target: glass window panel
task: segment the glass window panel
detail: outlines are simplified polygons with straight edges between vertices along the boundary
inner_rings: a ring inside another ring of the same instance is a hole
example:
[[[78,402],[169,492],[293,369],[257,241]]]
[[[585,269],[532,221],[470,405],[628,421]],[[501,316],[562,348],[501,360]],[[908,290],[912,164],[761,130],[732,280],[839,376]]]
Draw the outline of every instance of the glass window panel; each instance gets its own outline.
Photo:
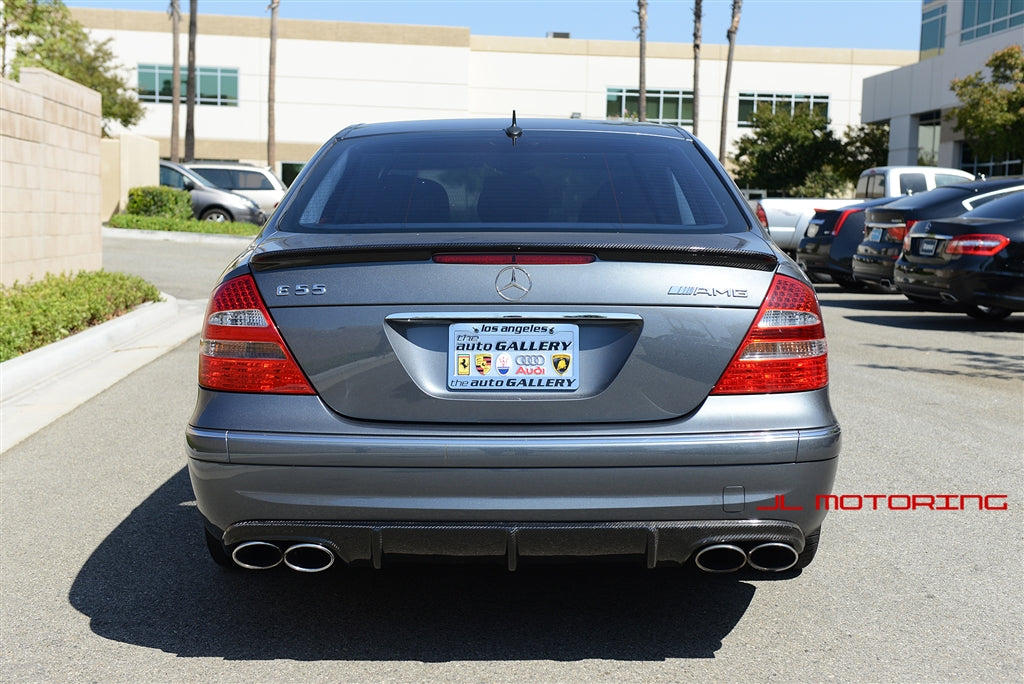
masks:
[[[680,96],[673,94],[665,96],[662,106],[662,118],[669,121],[678,122],[680,117]]]
[[[606,110],[606,116],[609,118],[614,118],[616,119],[621,118],[623,102],[622,96],[618,94],[614,95],[609,92]]]
[[[237,106],[238,100],[238,81],[237,70],[231,70],[223,69],[221,73],[220,83],[222,104],[230,106]]]
[[[992,0],[982,0],[978,3],[977,22],[978,25],[984,24],[992,20],[992,11],[993,7]]]
[[[648,95],[646,99],[646,118],[650,121],[659,121],[661,118],[659,110],[660,110],[660,96],[656,95],[653,97]]]
[[[977,25],[977,6],[978,0],[964,0],[962,12],[962,29],[970,29]]]
[[[749,125],[755,110],[754,101],[741,99],[739,102],[738,113],[738,120],[741,125],[745,124]]]
[[[679,119],[680,123],[686,123],[693,124],[693,100],[692,96],[688,98],[684,98],[681,104],[681,109],[679,113]]]
[[[156,97],[156,85],[157,77],[152,67],[140,65],[138,71],[138,89],[140,101],[155,101]]]
[[[638,94],[628,94],[625,99],[625,109],[624,116],[628,118],[637,118],[639,111],[639,99]]]

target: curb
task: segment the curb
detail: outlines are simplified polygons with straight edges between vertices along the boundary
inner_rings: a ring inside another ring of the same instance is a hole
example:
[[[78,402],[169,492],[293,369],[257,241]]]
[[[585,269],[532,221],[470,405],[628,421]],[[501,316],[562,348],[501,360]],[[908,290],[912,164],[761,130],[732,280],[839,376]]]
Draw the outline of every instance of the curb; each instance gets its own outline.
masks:
[[[165,231],[154,231],[135,229],[125,229],[102,226],[102,237],[111,237],[158,241],[170,241],[183,243],[236,244],[243,247],[254,240],[256,236],[240,236],[217,234]]]
[[[144,304],[130,313],[0,364],[0,454],[143,366],[199,333],[206,302],[177,299],[162,293],[163,301]]]

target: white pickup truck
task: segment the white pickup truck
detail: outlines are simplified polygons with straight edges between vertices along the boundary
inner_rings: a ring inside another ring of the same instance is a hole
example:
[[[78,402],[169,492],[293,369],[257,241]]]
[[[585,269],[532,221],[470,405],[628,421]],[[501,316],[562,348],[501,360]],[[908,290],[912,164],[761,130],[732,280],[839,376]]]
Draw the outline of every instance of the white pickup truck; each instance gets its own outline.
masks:
[[[975,179],[973,174],[958,169],[920,166],[885,166],[871,168],[862,172],[857,183],[854,198],[765,198],[758,200],[754,208],[757,217],[779,247],[787,251],[795,252],[810,220],[819,209],[831,209],[845,206],[869,199],[884,197],[896,197],[927,191],[941,185],[966,181]]]

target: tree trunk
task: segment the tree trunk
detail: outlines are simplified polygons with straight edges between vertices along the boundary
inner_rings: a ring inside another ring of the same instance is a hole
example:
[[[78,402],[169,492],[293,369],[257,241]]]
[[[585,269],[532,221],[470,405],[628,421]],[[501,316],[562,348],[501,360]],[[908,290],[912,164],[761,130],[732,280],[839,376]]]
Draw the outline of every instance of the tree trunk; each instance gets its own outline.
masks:
[[[198,0],[189,0],[190,6],[188,52],[188,61],[186,91],[186,122],[184,160],[187,162],[195,160],[195,109],[197,97],[196,68],[196,48]]]
[[[271,0],[269,7],[271,13],[269,59],[268,106],[267,163],[271,170],[276,172],[275,166],[276,160],[275,109],[276,89],[276,58],[279,0]]]
[[[724,164],[726,160],[726,148],[729,94],[731,85],[731,75],[734,53],[736,34],[739,26],[742,0],[732,0],[732,17],[730,27],[727,33],[728,49],[722,106],[719,154],[719,160]]]
[[[175,163],[179,161],[179,136],[180,118],[179,105],[181,97],[180,78],[180,11],[179,0],[171,0],[168,11],[172,24],[172,38],[173,42],[172,53],[172,98],[170,142],[170,149],[169,160]]]
[[[693,44],[694,63],[693,68],[693,103],[692,120],[693,118],[692,131],[695,137],[698,135],[699,121],[699,113],[700,91],[699,84],[700,56],[702,36],[702,0],[695,0],[693,12],[694,17]]]
[[[647,17],[647,0],[638,0],[638,8],[637,12],[639,21],[638,31],[639,37],[639,83],[638,106],[638,121],[646,121],[646,39]]]

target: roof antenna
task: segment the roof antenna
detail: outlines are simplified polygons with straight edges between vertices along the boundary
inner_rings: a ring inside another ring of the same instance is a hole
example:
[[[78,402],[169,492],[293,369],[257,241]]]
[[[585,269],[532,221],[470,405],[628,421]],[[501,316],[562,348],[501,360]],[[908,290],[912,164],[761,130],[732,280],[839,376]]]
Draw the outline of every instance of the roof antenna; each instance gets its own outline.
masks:
[[[522,129],[516,124],[516,113],[513,109],[512,116],[512,125],[503,130],[510,139],[511,137],[514,147],[517,140],[523,133]]]

